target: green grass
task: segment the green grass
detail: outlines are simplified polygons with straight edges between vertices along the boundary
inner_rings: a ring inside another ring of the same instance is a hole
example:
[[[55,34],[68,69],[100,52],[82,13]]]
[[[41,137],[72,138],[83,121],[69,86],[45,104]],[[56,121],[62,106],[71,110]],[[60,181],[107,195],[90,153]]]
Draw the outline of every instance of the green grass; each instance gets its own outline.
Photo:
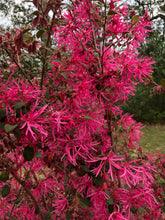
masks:
[[[152,152],[159,151],[163,153],[165,153],[165,125],[145,125],[145,126],[142,130],[143,134],[144,133],[142,138],[141,139],[140,144],[141,145],[145,152]]]

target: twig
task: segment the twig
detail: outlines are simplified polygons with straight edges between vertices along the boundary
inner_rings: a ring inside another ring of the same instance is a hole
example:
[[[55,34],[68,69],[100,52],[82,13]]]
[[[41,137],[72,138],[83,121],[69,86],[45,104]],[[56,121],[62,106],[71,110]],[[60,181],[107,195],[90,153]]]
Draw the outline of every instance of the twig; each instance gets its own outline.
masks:
[[[53,22],[55,18],[56,12],[57,11],[54,11],[52,19],[51,24],[49,31],[48,38],[47,39],[45,51],[43,59],[42,73],[41,78],[40,89],[42,90],[43,83],[44,79],[45,73],[47,69],[46,61],[47,57],[47,52],[48,52],[47,48],[49,47],[50,41],[51,37],[50,39],[53,27]]]
[[[19,190],[19,192],[16,198],[11,211],[9,215],[9,220],[11,216],[15,207],[17,200],[19,197],[23,188],[23,184]],[[31,171],[32,165],[31,163],[31,168],[30,168],[24,181],[24,184],[26,182],[29,176],[29,175]]]
[[[25,182],[20,179],[13,171],[12,169],[7,163],[5,164],[3,160],[2,162],[7,169],[8,170],[9,170],[12,175],[19,183],[23,188],[26,193],[30,196],[34,204],[36,209],[40,215],[42,220],[46,220],[42,212],[40,207],[31,191],[25,186],[24,187]]]
[[[111,139],[111,144],[113,148],[113,151],[116,152],[116,147],[114,143],[114,140],[112,130],[112,112],[111,111],[106,109],[105,111],[105,115],[107,122],[109,131],[108,132],[109,135]]]
[[[104,10],[104,23],[102,36],[103,38],[102,50],[101,61],[101,65],[102,69],[101,70],[103,75],[104,69],[103,65],[104,55],[105,41],[105,34],[106,24],[107,16],[106,12],[107,8],[107,4],[106,0],[105,1],[104,7],[105,5]]]
[[[92,34],[94,45],[95,51],[97,51],[98,53],[96,39],[94,29],[92,33]],[[100,69],[102,69],[102,68],[100,60],[100,56],[98,58],[98,64]],[[91,22],[93,23],[92,20]],[[100,53],[98,54],[100,55]]]
[[[66,170],[65,161],[66,161],[64,157],[63,162],[64,171],[63,169],[64,175],[64,185],[65,193],[65,197],[67,194],[67,189],[66,185],[67,183]]]
[[[97,44],[95,34],[94,28],[93,28],[92,34],[94,46],[95,51],[99,52],[97,48]],[[99,54],[98,61],[99,69],[101,70],[102,69],[100,59],[100,52]],[[94,25],[93,21],[92,20],[91,16],[89,13],[89,18],[92,26],[94,27]]]
[[[22,73],[25,77],[25,79],[26,77],[31,85],[32,85],[32,83],[29,77],[24,71],[20,65],[18,63],[16,59],[12,56],[11,55],[9,51],[7,51],[9,50],[5,48],[4,50],[6,51],[9,56],[14,62]]]

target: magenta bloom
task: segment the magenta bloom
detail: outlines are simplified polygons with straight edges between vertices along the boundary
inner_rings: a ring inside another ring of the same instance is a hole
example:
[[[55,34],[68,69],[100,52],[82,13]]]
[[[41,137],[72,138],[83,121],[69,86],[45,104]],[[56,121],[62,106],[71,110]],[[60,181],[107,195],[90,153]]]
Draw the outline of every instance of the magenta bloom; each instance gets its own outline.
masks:
[[[38,110],[36,110],[38,103],[37,100],[35,104],[30,113],[24,114],[26,115],[21,114],[21,118],[23,122],[23,126],[22,124],[21,129],[26,129],[26,133],[25,131],[26,137],[29,133],[33,138],[35,140],[37,139],[37,135],[36,132],[40,133],[41,135],[46,136],[48,135],[46,131],[44,129],[44,123],[48,120],[46,119],[38,117],[44,112],[48,105],[43,106],[43,107]],[[35,128],[35,132],[34,130]]]

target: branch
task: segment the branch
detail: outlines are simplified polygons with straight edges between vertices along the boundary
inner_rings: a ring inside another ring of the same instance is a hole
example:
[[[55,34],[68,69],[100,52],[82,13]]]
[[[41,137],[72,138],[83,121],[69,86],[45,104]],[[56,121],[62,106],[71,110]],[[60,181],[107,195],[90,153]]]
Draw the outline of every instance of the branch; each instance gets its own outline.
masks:
[[[94,31],[92,32],[94,45],[95,51],[99,52],[98,51],[97,48],[96,37],[95,36],[95,32]],[[102,69],[100,59],[98,57],[98,63],[100,70]],[[92,21],[92,23],[93,23],[93,22]],[[99,57],[100,57],[100,56],[99,55]]]
[[[107,16],[106,12],[107,8],[107,1],[105,0],[104,7],[104,22],[103,31],[102,36],[103,34],[102,38],[103,37],[102,52],[101,62],[102,68],[102,75],[104,71],[103,63],[104,57],[105,40],[105,32],[106,26]]]
[[[22,185],[19,190],[19,192],[17,196],[17,198],[16,198],[11,211],[9,215],[9,220],[10,218],[11,217],[16,204],[18,198],[20,197],[22,189],[23,189],[23,185]],[[24,181],[24,184],[26,182],[28,178],[31,171],[32,166],[31,164],[31,168],[30,168]]]
[[[42,220],[46,220],[42,212],[40,207],[31,191],[25,186],[24,187],[25,182],[20,179],[13,171],[12,169],[7,163],[5,164],[3,160],[2,162],[7,169],[8,170],[9,170],[12,175],[19,183],[23,188],[26,193],[30,196],[34,204],[36,209],[39,213],[41,217]]]
[[[156,20],[154,19],[160,18],[164,20],[165,22],[165,13],[159,13],[159,14],[151,18],[151,20]]]
[[[43,60],[42,74],[41,77],[40,89],[42,90],[43,82],[46,70],[47,70],[46,60],[47,58],[47,52],[48,52],[47,48],[49,47],[51,36],[52,31],[53,27],[54,22],[53,24],[53,22],[55,18],[56,12],[57,11],[54,11],[52,19],[51,24],[49,31],[49,32],[46,44],[45,52]]]
[[[105,112],[105,117],[107,121],[109,131],[108,132],[109,135],[111,139],[111,144],[114,150],[115,153],[116,151],[116,147],[114,143],[114,140],[112,130],[112,118],[111,114],[112,112],[111,111],[106,109]]]
[[[29,77],[24,71],[20,65],[18,63],[16,59],[12,56],[11,55],[9,51],[7,51],[9,50],[5,48],[4,50],[6,51],[9,56],[17,66],[22,73],[25,77],[25,79],[26,77],[31,85],[32,85],[32,83]]]
[[[89,16],[89,17],[91,24],[93,27],[92,29],[94,30],[92,31],[93,43],[94,44],[94,49],[95,49],[95,51],[99,52],[97,48],[97,42],[96,42],[96,37],[95,37],[95,28],[94,28],[94,24],[91,17],[90,12],[88,16]],[[100,70],[102,69],[101,62],[100,62],[100,55],[99,55],[99,57],[98,57],[98,65],[99,65]],[[99,53],[100,54],[100,53]]]

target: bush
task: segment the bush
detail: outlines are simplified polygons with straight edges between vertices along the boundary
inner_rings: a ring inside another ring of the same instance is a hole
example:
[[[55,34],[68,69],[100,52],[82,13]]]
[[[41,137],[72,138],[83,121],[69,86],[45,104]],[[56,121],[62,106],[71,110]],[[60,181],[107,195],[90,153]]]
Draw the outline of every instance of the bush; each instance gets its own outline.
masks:
[[[161,174],[164,178],[164,159],[159,155],[155,157],[148,155],[143,155],[142,149],[138,144],[141,124],[135,122],[129,114],[122,115],[122,110],[118,103],[127,101],[129,95],[133,95],[135,85],[151,75],[151,58],[143,58],[138,56],[137,49],[146,36],[150,22],[146,13],[143,17],[131,14],[133,18],[129,19],[127,5],[119,6],[118,2],[113,0],[108,3],[101,1],[92,2],[87,0],[74,2],[65,8],[61,1],[49,1],[45,3],[39,0],[32,0],[37,9],[33,23],[33,32],[29,27],[23,30],[16,28],[6,33],[1,32],[1,50],[7,65],[1,70],[0,87],[0,117],[1,123],[0,132],[0,149],[1,165],[0,183],[1,191],[0,204],[1,208],[0,213],[6,219],[20,219],[21,212],[21,219],[150,219],[161,219],[163,206],[163,190]],[[38,61],[39,67],[31,69],[25,68],[26,57],[33,57]],[[38,25],[42,28],[36,33],[34,29]],[[54,12],[51,20],[48,15],[49,11]],[[53,42],[51,36],[55,37]]]

